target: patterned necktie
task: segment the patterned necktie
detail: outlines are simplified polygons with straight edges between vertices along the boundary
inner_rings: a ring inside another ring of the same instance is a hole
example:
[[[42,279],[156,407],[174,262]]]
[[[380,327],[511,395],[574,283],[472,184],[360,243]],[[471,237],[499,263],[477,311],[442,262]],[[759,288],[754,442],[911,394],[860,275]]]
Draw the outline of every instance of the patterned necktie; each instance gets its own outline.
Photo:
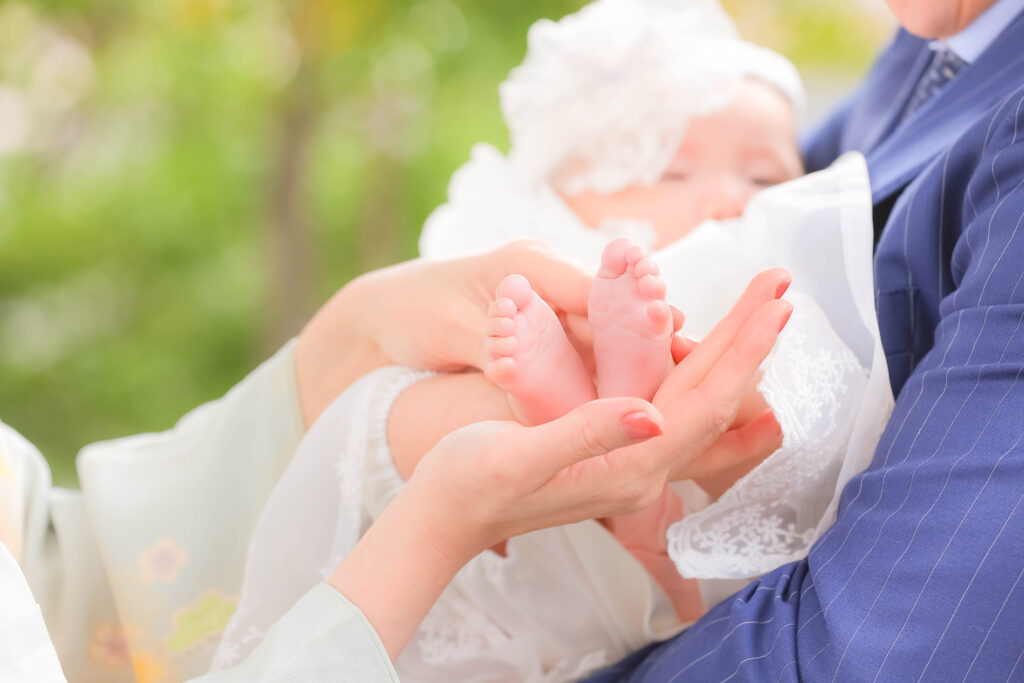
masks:
[[[934,49],[934,53],[927,69],[919,81],[900,118],[900,123],[906,120],[919,108],[933,97],[968,64],[944,45]]]

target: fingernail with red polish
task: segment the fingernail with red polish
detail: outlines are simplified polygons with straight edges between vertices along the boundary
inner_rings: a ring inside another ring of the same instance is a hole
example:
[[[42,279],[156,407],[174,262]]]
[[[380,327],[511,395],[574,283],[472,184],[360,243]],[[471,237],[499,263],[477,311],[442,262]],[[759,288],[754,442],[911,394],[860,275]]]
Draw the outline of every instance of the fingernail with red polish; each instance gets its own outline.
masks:
[[[780,323],[779,330],[780,332],[784,329],[788,322],[792,314],[792,307],[786,314],[785,314]]]
[[[631,437],[641,439],[651,438],[662,433],[660,426],[656,424],[646,412],[640,411],[635,411],[622,416],[621,421],[627,432]]]
[[[778,299],[782,297],[786,292],[791,284],[791,280],[787,280],[779,285],[776,291],[775,298]]]

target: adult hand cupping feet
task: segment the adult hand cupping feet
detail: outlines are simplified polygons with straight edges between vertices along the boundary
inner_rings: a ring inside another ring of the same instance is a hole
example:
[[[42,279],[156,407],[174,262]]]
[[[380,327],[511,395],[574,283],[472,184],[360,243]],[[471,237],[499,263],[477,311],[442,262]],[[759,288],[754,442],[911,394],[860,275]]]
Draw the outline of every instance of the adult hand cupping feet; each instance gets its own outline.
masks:
[[[737,465],[751,467],[778,448],[781,436],[778,423],[756,390],[753,376],[742,386],[732,386],[729,408],[691,394],[706,383],[722,382],[723,372],[710,373],[719,358],[732,365],[744,354],[766,354],[790,314],[790,304],[776,300],[787,290],[791,277],[779,268],[766,271],[755,278],[727,318],[702,343],[690,345],[675,333],[681,321],[665,302],[666,289],[657,268],[644,249],[624,238],[608,243],[589,298],[589,322],[593,341],[596,375],[592,378],[554,312],[522,276],[510,275],[501,282],[488,313],[484,351],[487,377],[507,392],[512,415],[522,424],[540,424],[557,418],[595,397],[631,396],[655,401],[674,410],[712,410],[707,419],[714,423],[728,420],[713,438],[699,462],[678,464],[671,479],[701,477],[714,496],[721,492],[714,478]],[[771,338],[760,333],[767,346],[750,341],[733,348],[745,325],[760,326],[777,324]]]
[[[616,239],[607,246],[589,297],[588,317],[596,369],[594,378],[568,337],[557,315],[521,275],[509,275],[500,284],[488,313],[484,351],[487,362],[484,373],[508,394],[512,413],[521,424],[540,424],[561,416],[578,406],[597,397],[637,397],[650,401],[674,365],[671,352],[672,339],[679,320],[665,301],[666,287],[645,249],[627,239]]]
[[[788,290],[791,276],[782,268],[773,268],[756,275],[727,315],[675,368],[656,393],[653,402],[665,415],[667,423],[666,439],[652,447],[672,451],[679,447],[678,456],[673,459],[670,481],[711,476],[746,460],[767,442],[773,442],[779,437],[778,426],[770,412],[762,412],[741,426],[735,423],[741,409],[749,411],[751,403],[764,404],[752,387],[759,367],[792,314],[792,306],[779,298]]]
[[[588,402],[561,418],[536,427],[498,421],[476,423],[456,431],[441,440],[418,464],[409,482],[335,573],[330,583],[356,604],[372,623],[392,658],[396,657],[452,577],[471,557],[514,535],[558,525],[640,511],[659,497],[669,476],[686,476],[726,462],[726,457],[701,455],[731,424],[758,369],[791,312],[788,303],[777,301],[790,277],[777,268],[758,275],[720,325],[675,368],[651,405],[638,398],[614,398]]]
[[[659,475],[652,470],[641,475],[644,485],[618,489],[601,482],[611,473],[599,465],[610,451],[657,436],[663,429],[663,418],[651,404],[639,399],[620,398],[587,403],[562,418],[540,426],[526,427],[510,421],[477,422],[447,435],[421,460],[411,479],[336,570],[329,583],[361,609],[376,631],[392,660],[396,659],[438,597],[462,566],[478,553],[517,534],[592,517],[597,512],[633,507],[646,488],[656,486]]]

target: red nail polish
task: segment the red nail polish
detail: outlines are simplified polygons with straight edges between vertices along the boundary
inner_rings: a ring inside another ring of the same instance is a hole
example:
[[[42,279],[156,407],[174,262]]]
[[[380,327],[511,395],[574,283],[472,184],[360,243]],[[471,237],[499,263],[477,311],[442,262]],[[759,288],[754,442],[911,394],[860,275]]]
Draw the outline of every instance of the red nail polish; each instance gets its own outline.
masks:
[[[656,424],[646,412],[640,411],[635,411],[622,416],[621,422],[629,435],[635,438],[651,438],[662,433],[660,426]]]
[[[784,329],[788,322],[792,314],[792,308],[790,308],[788,312],[785,314],[780,323],[779,330],[780,332]]]
[[[778,299],[782,297],[786,292],[791,284],[791,280],[787,280],[779,285],[776,291],[775,298]]]

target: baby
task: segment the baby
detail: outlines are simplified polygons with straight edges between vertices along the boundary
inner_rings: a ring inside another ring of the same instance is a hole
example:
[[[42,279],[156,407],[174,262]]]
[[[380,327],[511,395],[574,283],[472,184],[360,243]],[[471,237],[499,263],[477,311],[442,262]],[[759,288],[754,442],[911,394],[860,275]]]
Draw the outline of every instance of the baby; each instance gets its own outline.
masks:
[[[755,192],[803,174],[796,138],[796,110],[802,97],[795,69],[779,55],[738,40],[716,3],[600,0],[557,23],[539,22],[530,32],[530,52],[502,88],[502,101],[513,139],[508,158],[479,145],[472,161],[453,178],[450,202],[429,218],[421,243],[424,256],[450,256],[528,236],[548,241],[563,255],[598,271],[588,307],[595,367],[588,368],[553,312],[521,276],[511,275],[501,283],[484,332],[485,375],[503,394],[476,375],[433,378],[403,393],[392,412],[388,437],[397,470],[407,479],[419,458],[447,433],[464,424],[485,419],[512,419],[531,425],[551,420],[592,399],[619,396],[652,398],[673,365],[670,348],[674,324],[658,267],[646,250],[675,243],[704,220],[738,217]],[[682,516],[681,503],[668,493],[648,513],[606,525],[639,558],[671,597],[680,619],[693,620],[703,608],[664,554],[664,526]],[[733,471],[716,488],[725,488],[744,471]]]

